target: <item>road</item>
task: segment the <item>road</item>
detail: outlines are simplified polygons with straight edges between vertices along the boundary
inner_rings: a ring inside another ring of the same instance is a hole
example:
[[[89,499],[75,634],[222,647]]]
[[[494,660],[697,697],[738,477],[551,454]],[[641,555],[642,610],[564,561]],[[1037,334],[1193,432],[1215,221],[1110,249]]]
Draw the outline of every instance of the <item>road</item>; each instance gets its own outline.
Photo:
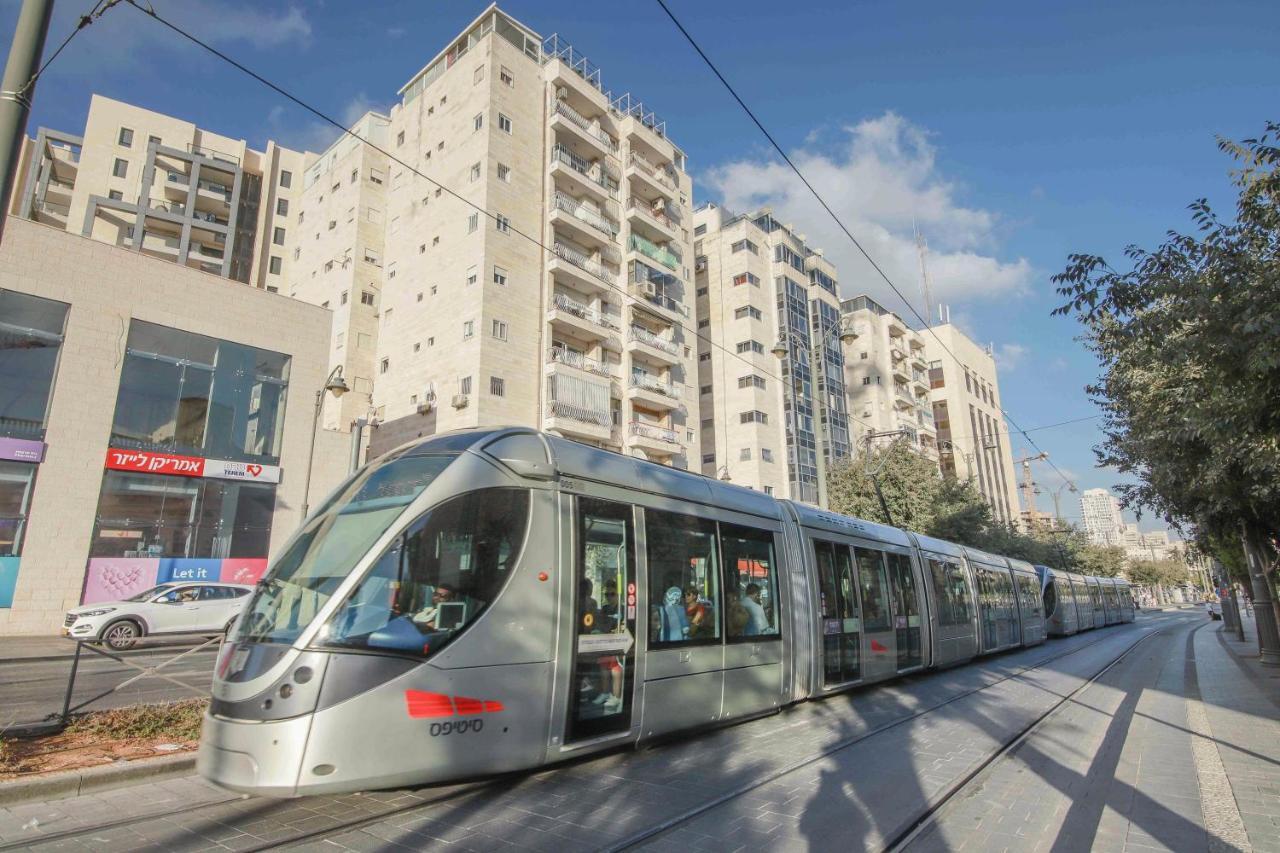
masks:
[[[953,850],[1280,850],[1280,683],[1247,673],[1218,630],[1199,614],[1160,614],[954,668],[791,708],[776,715],[643,751],[616,753],[562,767],[464,784],[281,801],[237,797],[192,777],[0,811],[0,850],[477,850]]]
[[[38,722],[60,711],[72,666],[70,656],[50,659],[22,659],[0,660],[0,728]],[[93,702],[85,710],[95,710],[208,695],[218,647],[215,643],[163,667],[160,672],[188,687],[155,677],[142,678],[127,687]],[[85,650],[78,669],[72,702],[74,706],[107,691],[140,673],[133,667]],[[185,645],[170,645],[122,653],[121,658],[139,666],[154,667],[190,648]]]

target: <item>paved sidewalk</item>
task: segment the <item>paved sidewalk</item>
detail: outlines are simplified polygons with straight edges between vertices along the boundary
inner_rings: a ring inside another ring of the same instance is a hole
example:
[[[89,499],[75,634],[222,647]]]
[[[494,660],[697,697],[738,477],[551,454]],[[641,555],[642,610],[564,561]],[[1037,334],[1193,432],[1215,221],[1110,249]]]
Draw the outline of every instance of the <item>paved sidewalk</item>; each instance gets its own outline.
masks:
[[[1015,750],[975,779],[913,843],[912,850],[1053,851],[1234,850],[1280,853],[1280,680],[1263,681],[1250,675],[1245,662],[1233,657],[1219,622],[1188,620],[1146,644],[1045,722]]]

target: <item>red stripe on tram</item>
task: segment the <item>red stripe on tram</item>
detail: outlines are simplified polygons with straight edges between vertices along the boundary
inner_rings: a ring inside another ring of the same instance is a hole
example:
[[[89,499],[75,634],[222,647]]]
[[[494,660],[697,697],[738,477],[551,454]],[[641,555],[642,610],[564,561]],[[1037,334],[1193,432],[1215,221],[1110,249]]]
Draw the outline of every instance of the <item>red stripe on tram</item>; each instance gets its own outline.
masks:
[[[412,718],[440,717],[453,716],[455,712],[451,697],[445,694],[432,693],[423,691],[407,690],[405,693],[408,715]]]

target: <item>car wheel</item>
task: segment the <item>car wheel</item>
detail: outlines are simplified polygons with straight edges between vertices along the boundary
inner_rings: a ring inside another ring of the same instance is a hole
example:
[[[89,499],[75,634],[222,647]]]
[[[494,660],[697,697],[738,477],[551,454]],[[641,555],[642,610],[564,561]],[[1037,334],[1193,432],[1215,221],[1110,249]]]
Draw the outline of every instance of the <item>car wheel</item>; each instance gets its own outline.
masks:
[[[101,635],[101,639],[106,645],[115,650],[126,650],[133,647],[142,634],[140,627],[132,621],[124,620],[109,625]]]

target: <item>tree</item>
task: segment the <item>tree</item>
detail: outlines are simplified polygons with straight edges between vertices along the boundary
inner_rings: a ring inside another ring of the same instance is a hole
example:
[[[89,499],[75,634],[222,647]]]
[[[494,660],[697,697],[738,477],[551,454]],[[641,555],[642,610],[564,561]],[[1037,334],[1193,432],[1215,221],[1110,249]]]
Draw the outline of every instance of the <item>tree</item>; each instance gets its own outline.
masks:
[[[1104,413],[1104,441],[1096,450],[1099,462],[1138,479],[1117,488],[1126,507],[1151,509],[1179,529],[1194,526],[1213,536],[1238,538],[1248,562],[1264,662],[1280,664],[1280,636],[1270,577],[1276,570],[1280,514],[1280,344],[1280,149],[1271,142],[1280,125],[1268,122],[1264,136],[1239,143],[1219,139],[1219,147],[1241,166],[1232,176],[1238,192],[1234,221],[1224,221],[1203,198],[1190,205],[1195,234],[1168,233],[1166,241],[1151,251],[1130,245],[1125,252],[1132,268],[1120,273],[1098,255],[1072,254],[1065,270],[1052,278],[1065,302],[1054,314],[1075,315],[1085,328],[1085,339],[1102,364],[1100,381],[1088,389]]]
[[[1135,560],[1130,562],[1126,572],[1130,580],[1135,583],[1151,586],[1162,585],[1177,585],[1190,580],[1186,565],[1180,561],[1164,559],[1162,560]]]
[[[1075,555],[1076,563],[1080,572],[1089,575],[1104,577],[1116,577],[1124,573],[1133,581],[1133,575],[1126,573],[1125,553],[1123,548],[1116,546],[1100,546],[1088,544],[1084,544],[1076,550]]]
[[[861,518],[922,531],[930,524],[936,511],[942,480],[936,464],[913,450],[904,443],[895,442],[885,447],[878,448],[836,464],[828,474],[828,504],[834,511]],[[874,475],[879,478],[880,487],[892,519],[886,519],[875,490]]]

